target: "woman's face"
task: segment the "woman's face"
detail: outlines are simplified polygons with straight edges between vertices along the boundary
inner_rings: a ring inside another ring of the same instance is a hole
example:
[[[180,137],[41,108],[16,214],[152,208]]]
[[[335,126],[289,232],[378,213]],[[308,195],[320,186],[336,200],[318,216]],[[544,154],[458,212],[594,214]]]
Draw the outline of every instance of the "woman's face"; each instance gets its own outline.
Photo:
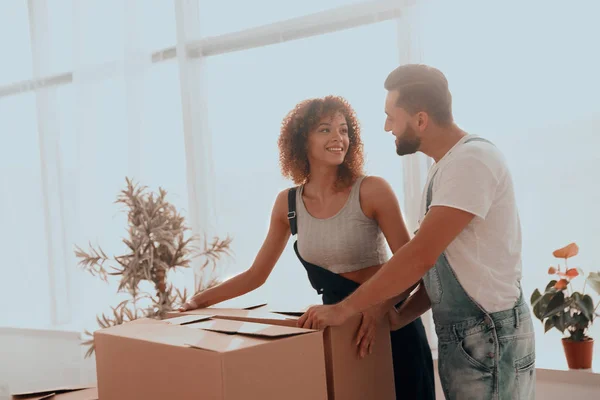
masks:
[[[343,163],[348,150],[349,144],[348,127],[346,119],[341,112],[337,112],[331,115],[322,117],[315,129],[310,132],[308,136],[308,158],[310,165],[338,166]]]

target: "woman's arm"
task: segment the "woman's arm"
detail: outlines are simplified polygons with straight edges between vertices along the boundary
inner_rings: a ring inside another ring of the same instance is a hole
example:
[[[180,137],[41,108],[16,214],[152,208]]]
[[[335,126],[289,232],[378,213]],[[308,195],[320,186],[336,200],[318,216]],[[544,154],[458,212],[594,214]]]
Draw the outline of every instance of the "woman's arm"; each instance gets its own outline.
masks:
[[[410,235],[402,215],[397,197],[388,182],[382,178],[374,176],[368,176],[362,183],[360,190],[360,200],[363,211],[367,217],[376,220],[385,237],[391,252],[394,253],[410,241]],[[401,294],[385,303],[392,306],[407,298],[417,285],[415,285]]]
[[[363,180],[360,189],[360,204],[365,215],[377,222],[385,237],[392,252],[395,252],[410,240],[410,236],[403,219],[397,199],[391,187],[384,179],[377,177],[368,177]],[[371,352],[375,335],[374,321],[387,315],[392,331],[392,323],[396,324],[397,313],[395,305],[409,296],[411,289],[372,308],[367,312],[363,313],[363,319],[357,334],[357,344],[359,348],[359,354],[361,358]]]
[[[406,300],[399,308],[396,313],[392,313],[388,314],[391,330],[397,330],[409,324],[418,318],[424,313],[430,309],[431,305],[428,295],[422,282],[421,282],[417,291]]]
[[[277,197],[272,212],[269,230],[266,238],[251,267],[246,271],[214,287],[197,294],[181,307],[179,311],[186,311],[191,309],[208,307],[214,304],[240,296],[258,288],[264,284],[284,250],[290,236],[290,229],[287,217],[288,208],[287,199],[288,190],[283,190]]]

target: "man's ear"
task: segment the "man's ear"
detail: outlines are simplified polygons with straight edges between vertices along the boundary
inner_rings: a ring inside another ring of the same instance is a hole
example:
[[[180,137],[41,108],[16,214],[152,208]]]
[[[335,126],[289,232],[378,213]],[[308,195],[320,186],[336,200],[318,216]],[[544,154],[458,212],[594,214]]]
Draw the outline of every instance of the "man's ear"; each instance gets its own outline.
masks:
[[[427,127],[429,122],[429,117],[427,113],[423,112],[418,112],[416,116],[417,120],[416,119],[417,126],[420,131],[424,131]]]

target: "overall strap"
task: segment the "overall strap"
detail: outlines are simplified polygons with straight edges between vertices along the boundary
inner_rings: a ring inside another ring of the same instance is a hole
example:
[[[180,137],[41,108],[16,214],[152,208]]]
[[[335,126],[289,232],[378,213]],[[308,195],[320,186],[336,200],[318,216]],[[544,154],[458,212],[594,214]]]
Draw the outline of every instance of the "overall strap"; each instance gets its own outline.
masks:
[[[490,141],[484,138],[478,137],[473,137],[471,138],[470,138],[463,143],[464,144],[474,141],[480,141],[488,143],[492,145],[494,144]]]
[[[433,185],[434,179],[438,171],[435,171],[435,172],[431,178],[427,189],[426,202],[426,208],[425,215],[428,212],[432,201],[432,195]]]
[[[436,171],[433,175],[430,181],[427,189],[426,202],[426,213],[428,212],[432,201],[432,195],[433,185],[434,179],[438,171]],[[488,143],[492,145],[493,145],[493,143],[486,139],[479,137],[472,137],[474,138],[470,138],[463,143],[464,144],[475,141],[480,141]]]
[[[287,217],[289,221],[290,225],[291,234],[296,236],[297,232],[297,222],[296,205],[296,201],[297,187],[295,187],[288,190],[288,212]]]

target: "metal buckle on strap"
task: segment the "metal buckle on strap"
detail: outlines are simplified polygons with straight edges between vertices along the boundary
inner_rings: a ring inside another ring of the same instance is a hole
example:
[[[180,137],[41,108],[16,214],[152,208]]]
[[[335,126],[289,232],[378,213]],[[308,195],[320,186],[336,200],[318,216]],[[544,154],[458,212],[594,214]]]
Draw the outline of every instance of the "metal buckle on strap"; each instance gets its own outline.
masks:
[[[296,212],[294,211],[290,212],[288,212],[287,217],[288,219],[292,219],[296,217]]]

